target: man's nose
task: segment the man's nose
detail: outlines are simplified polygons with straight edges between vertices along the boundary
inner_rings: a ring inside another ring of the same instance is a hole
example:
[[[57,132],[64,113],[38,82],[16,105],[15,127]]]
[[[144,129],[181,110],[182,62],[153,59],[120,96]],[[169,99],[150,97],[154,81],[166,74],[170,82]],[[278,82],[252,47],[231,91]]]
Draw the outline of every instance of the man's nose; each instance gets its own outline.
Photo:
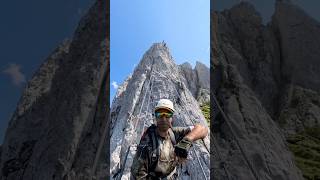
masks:
[[[162,115],[161,120],[166,120],[166,118],[167,117],[163,116]]]

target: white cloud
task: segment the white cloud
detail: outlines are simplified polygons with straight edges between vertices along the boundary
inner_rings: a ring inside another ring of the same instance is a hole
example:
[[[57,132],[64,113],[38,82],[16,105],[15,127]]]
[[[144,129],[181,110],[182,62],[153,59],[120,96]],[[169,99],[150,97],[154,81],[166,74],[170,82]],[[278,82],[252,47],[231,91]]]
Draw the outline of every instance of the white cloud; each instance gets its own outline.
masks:
[[[12,82],[15,86],[19,86],[26,82],[26,80],[25,76],[20,70],[21,66],[13,63],[8,65],[10,66],[8,67],[1,72],[5,74],[6,74],[11,77]]]
[[[117,82],[113,81],[112,84],[113,88],[116,89],[118,88],[118,86]]]

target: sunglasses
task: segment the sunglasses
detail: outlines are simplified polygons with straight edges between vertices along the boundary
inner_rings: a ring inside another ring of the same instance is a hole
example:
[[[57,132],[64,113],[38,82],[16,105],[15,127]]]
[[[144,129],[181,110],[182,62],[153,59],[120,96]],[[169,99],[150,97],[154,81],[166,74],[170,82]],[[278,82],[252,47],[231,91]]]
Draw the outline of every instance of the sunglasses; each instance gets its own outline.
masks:
[[[171,118],[173,115],[173,113],[169,112],[155,112],[155,116],[156,118],[160,118],[164,116],[164,117],[169,118]]]

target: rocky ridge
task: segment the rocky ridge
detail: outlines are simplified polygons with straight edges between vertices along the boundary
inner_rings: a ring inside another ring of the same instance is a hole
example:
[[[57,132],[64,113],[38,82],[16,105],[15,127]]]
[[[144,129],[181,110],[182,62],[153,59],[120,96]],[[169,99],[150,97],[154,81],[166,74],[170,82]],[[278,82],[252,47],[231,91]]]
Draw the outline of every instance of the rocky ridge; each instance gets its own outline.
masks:
[[[194,69],[192,69],[192,66],[187,62],[180,65],[179,66],[179,67],[183,73],[184,77],[186,81],[184,82],[187,86],[189,90],[201,105],[202,104],[210,102],[210,69],[200,62],[197,61]]]
[[[298,160],[291,154],[290,150],[296,153],[297,149],[288,148],[288,138],[302,133],[311,128],[319,128],[319,115],[320,111],[319,100],[319,77],[320,70],[319,57],[319,23],[313,19],[298,7],[289,1],[282,1],[278,0],[275,4],[275,11],[271,21],[267,25],[263,25],[259,14],[249,2],[242,2],[228,10],[217,13],[218,19],[217,35],[218,39],[217,57],[220,64],[215,67],[213,88],[219,101],[230,120],[235,131],[241,130],[244,132],[237,135],[255,172],[263,179],[292,179],[315,178],[316,174],[308,172],[320,163],[315,160],[309,170],[303,170],[303,175],[297,167],[302,168],[302,163],[307,163],[309,156]],[[223,117],[218,113],[214,127],[217,145],[222,152],[226,151],[235,155],[238,150],[230,148],[234,141],[234,137],[229,137],[225,133],[230,132]],[[226,177],[222,167],[218,166],[221,161],[218,156],[213,156],[215,164],[214,172],[216,172],[215,178],[222,179]],[[227,159],[227,168],[231,173],[231,177],[237,177],[232,172],[241,167],[230,160],[223,152],[222,157]],[[243,174],[240,179],[254,179],[252,173]],[[281,155],[281,162],[271,157],[275,154]],[[319,157],[318,153],[313,149],[307,151],[313,152],[312,157]],[[251,146],[246,147],[246,138],[251,139]],[[257,123],[262,124],[268,122],[265,126],[253,125]],[[241,158],[239,153],[234,159]],[[282,169],[281,173],[274,169]],[[264,134],[265,128],[269,131]],[[259,168],[258,162],[261,163]],[[311,145],[316,147],[319,145]]]

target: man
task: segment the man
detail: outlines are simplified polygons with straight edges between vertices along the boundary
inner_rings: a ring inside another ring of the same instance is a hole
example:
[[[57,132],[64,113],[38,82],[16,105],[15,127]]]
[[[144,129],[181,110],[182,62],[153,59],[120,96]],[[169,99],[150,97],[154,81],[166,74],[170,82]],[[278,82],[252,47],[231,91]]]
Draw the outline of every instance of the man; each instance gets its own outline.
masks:
[[[189,151],[194,141],[203,138],[207,135],[208,131],[206,127],[200,124],[190,127],[172,127],[172,117],[174,112],[173,103],[167,99],[161,99],[157,104],[154,111],[156,120],[156,124],[149,127],[143,135],[137,148],[137,150],[131,169],[131,175],[132,179],[136,179],[141,180],[141,179],[152,180],[166,179],[170,180],[176,179],[176,166],[186,160]]]

